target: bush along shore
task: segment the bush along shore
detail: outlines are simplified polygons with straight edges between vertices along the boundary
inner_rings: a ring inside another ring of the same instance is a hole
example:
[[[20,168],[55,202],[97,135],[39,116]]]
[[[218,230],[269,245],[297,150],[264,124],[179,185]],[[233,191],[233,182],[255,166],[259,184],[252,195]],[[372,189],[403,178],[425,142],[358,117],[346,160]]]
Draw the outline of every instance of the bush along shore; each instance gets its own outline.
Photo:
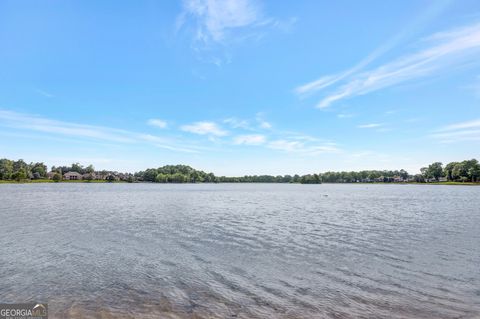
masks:
[[[450,185],[480,185],[480,163],[475,159],[467,160],[460,162],[451,162],[444,166],[441,162],[435,162],[426,167],[422,168],[418,174],[412,175],[404,170],[371,170],[343,172],[328,172],[303,175],[254,175],[235,177],[217,176],[213,174],[198,170],[186,165],[168,165],[157,168],[151,168],[134,173],[126,173],[104,170],[98,171],[91,165],[85,166],[75,163],[70,166],[53,166],[49,171],[45,164],[41,162],[27,164],[23,159],[18,160],[0,159],[0,183],[22,183],[29,182],[33,183],[46,182],[88,182],[92,183],[117,182],[194,183],[294,183],[309,184],[332,183],[430,183]]]

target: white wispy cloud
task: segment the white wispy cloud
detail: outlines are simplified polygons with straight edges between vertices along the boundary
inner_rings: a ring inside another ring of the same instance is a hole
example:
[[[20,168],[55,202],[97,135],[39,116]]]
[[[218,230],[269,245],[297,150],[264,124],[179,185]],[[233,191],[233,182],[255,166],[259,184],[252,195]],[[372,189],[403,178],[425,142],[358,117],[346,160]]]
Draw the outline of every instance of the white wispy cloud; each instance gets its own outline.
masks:
[[[261,41],[272,30],[289,33],[298,19],[294,17],[279,19],[266,15],[263,9],[262,0],[182,0],[182,11],[177,17],[175,25],[175,33],[186,32],[187,36],[192,38],[191,46],[197,59],[205,63],[213,64],[220,67],[233,61],[233,48],[243,43],[249,43]]]
[[[417,123],[422,121],[422,118],[418,117],[414,117],[406,119],[403,121],[406,123]]]
[[[301,85],[295,89],[295,92],[300,95],[309,94],[316,92],[333,85],[353,75],[363,69],[379,57],[388,51],[392,48],[404,37],[407,32],[405,31],[400,33],[391,39],[386,43],[375,50],[365,58],[357,64],[351,68],[345,71],[333,75],[329,75],[323,76],[315,80],[305,84]]]
[[[337,113],[337,118],[343,119],[344,118],[351,118],[355,116],[354,114],[350,113],[339,113],[338,115]]]
[[[392,109],[393,110],[388,110],[384,112],[384,115],[388,116],[391,115],[398,113],[398,110]]]
[[[377,59],[401,43],[405,39],[412,35],[416,30],[421,28],[441,13],[446,10],[452,1],[450,0],[439,0],[432,4],[423,12],[421,12],[398,33],[380,46],[358,63],[345,71],[332,75],[323,76],[315,80],[300,86],[295,89],[295,92],[300,95],[309,94],[323,89],[333,85],[357,73]]]
[[[464,129],[480,128],[480,119],[474,119],[476,120],[472,120],[448,125],[438,130],[439,131],[450,131]]]
[[[44,90],[40,89],[36,88],[38,89],[35,89],[35,93],[36,92],[41,95],[48,98],[54,97],[54,95]]]
[[[366,124],[358,125],[357,128],[367,129],[370,128],[378,128],[383,126],[385,124],[381,123],[368,123],[370,124]]]
[[[257,134],[252,134],[250,135],[240,135],[235,137],[234,140],[234,144],[241,145],[239,144],[252,145],[260,145],[265,143],[267,138],[263,135]]]
[[[43,141],[60,140],[66,143],[70,142],[81,143],[92,146],[97,144],[103,145],[107,142],[112,145],[144,145],[149,148],[154,147],[178,152],[197,153],[204,151],[213,151],[209,145],[202,146],[197,139],[192,140],[187,137],[180,137],[173,135],[167,135],[161,136],[110,127],[84,124],[53,119],[31,114],[14,112],[9,110],[0,109],[0,134],[11,136],[21,136],[25,138],[33,138]],[[236,134],[230,142],[221,138],[231,134],[214,122],[203,121],[181,126],[181,130],[195,134],[204,135],[218,147],[226,148],[244,145],[254,145],[272,150],[294,153],[299,156],[308,156],[329,153],[335,153],[340,152],[336,144],[330,141],[310,136],[302,133],[296,132],[268,130],[263,134],[258,133],[250,134]]]
[[[448,70],[473,62],[476,66],[480,56],[480,24],[474,24],[461,28],[453,29],[446,32],[434,34],[420,43],[425,47],[417,52],[401,56],[394,60],[369,70],[363,71],[356,67],[343,73],[341,77],[335,76],[327,76],[319,80],[303,85],[295,90],[299,93],[308,93],[317,91],[337,82],[341,83],[334,91],[328,94],[317,104],[317,108],[325,108],[337,101],[361,95],[424,77],[438,75],[441,71]]]
[[[480,129],[476,130],[465,130],[440,133],[431,134],[430,136],[438,140],[442,143],[453,143],[463,141],[480,141]]]
[[[69,122],[56,120],[34,115],[4,110],[0,110],[0,126],[21,130],[39,132],[56,135],[57,136],[110,142],[117,143],[147,143],[156,147],[168,149],[175,151],[186,152],[198,152],[194,146],[179,146],[187,143],[181,141],[165,137],[157,137],[127,130]]]
[[[235,129],[240,128],[246,130],[252,130],[252,128],[250,124],[250,121],[243,119],[236,118],[234,117],[229,117],[231,118],[224,119],[223,122],[224,123],[229,125],[230,127]]]
[[[273,125],[268,121],[264,119],[264,114],[261,112],[256,113],[254,118],[246,119],[242,119],[234,117],[227,118],[222,121],[233,129],[242,129],[248,131],[257,131],[268,130],[272,129]]]
[[[338,74],[332,75],[323,76],[318,79],[300,86],[295,89],[295,92],[300,95],[313,93],[333,85],[342,80],[346,78],[365,67],[371,62],[378,56],[379,56],[382,50],[377,50],[365,59],[358,64],[353,67],[352,68]]]
[[[266,121],[261,121],[259,124],[260,128],[264,129],[268,129],[272,128],[272,127],[271,123],[270,123]]]
[[[315,80],[300,86],[295,89],[295,92],[300,95],[312,93],[333,85],[355,74],[392,49],[415,32],[415,30],[420,29],[430,21],[448,8],[452,1],[450,0],[442,0],[431,4],[425,11],[421,12],[398,33],[380,46],[354,66],[342,72],[332,75],[323,76]]]
[[[259,128],[264,129],[270,129],[272,128],[272,124],[264,119],[264,113],[262,112],[258,112],[255,117],[255,119],[258,124]]]
[[[183,0],[183,11],[177,19],[177,28],[181,28],[186,23],[189,18],[194,20],[195,30],[195,39],[204,43],[215,42],[224,42],[228,33],[235,29],[251,27],[257,25],[261,25],[262,19],[262,14],[260,8],[257,3],[251,0]]]
[[[115,142],[133,142],[130,132],[122,130],[90,125],[79,124],[49,119],[33,115],[14,112],[6,110],[0,110],[0,122],[6,126],[16,128],[31,130],[48,133],[60,134],[70,136],[100,139]]]
[[[308,142],[299,140],[283,139],[278,139],[270,142],[267,145],[268,148],[282,151],[301,154],[306,155],[317,155],[327,153],[337,153],[341,151],[334,143],[313,144]]]
[[[186,132],[202,135],[218,136],[219,137],[223,136],[228,135],[228,131],[224,130],[214,122],[202,121],[201,122],[197,122],[190,124],[181,126],[180,129]]]
[[[159,148],[175,151],[177,151],[189,153],[195,153],[199,152],[200,148],[195,148],[182,147],[181,145],[182,143],[177,142],[173,146],[170,140],[162,137],[155,136],[148,134],[138,134],[138,139],[143,141],[148,142],[155,146]]]
[[[157,127],[162,129],[167,127],[168,123],[166,121],[159,119],[149,119],[147,122],[148,125]]]
[[[282,136],[283,135],[285,136],[289,139],[293,140],[297,140],[305,142],[319,142],[321,141],[327,143],[331,143],[325,140],[305,134],[297,132],[283,132]]]
[[[295,151],[302,148],[304,144],[299,141],[280,140],[276,140],[269,143],[268,146],[269,147],[273,149],[281,150],[286,151]]]
[[[438,140],[442,143],[449,143],[465,141],[480,141],[480,119],[473,120],[451,124],[443,127],[433,132],[430,137]]]

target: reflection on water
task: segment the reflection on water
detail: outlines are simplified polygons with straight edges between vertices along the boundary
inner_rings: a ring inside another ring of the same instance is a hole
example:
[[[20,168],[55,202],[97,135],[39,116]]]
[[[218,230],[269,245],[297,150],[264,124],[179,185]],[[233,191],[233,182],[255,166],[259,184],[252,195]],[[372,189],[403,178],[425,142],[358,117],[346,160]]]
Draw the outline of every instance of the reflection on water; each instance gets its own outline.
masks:
[[[480,311],[480,187],[391,185],[246,185],[68,184],[34,184],[30,185],[0,185],[0,302],[48,301],[51,318],[455,318],[479,318]]]

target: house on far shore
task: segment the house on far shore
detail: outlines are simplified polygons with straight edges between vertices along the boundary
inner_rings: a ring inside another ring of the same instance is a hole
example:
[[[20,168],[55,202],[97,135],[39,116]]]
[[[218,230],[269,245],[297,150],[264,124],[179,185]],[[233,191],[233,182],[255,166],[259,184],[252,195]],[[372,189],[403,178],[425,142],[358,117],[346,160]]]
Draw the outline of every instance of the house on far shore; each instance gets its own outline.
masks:
[[[53,179],[53,177],[56,173],[57,175],[57,172],[51,171],[52,172],[48,172],[46,175],[48,179]]]
[[[425,181],[429,183],[442,182],[446,182],[449,180],[445,177],[439,177],[438,180],[434,178],[425,179],[427,180]]]
[[[96,177],[95,173],[86,173],[82,175],[82,179],[87,180],[92,180],[96,179]]]
[[[82,175],[81,174],[77,172],[71,171],[72,172],[68,172],[63,175],[64,180],[80,180],[82,179]]]

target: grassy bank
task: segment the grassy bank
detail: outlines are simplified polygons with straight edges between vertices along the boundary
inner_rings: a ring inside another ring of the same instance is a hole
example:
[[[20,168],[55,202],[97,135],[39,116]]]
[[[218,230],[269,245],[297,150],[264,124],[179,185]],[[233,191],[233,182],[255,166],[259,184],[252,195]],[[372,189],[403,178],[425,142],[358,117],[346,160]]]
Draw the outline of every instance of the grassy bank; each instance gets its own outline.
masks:
[[[449,185],[470,186],[480,186],[480,182],[456,182],[450,181],[452,182],[431,182],[427,183],[415,182],[395,182],[390,183],[386,182],[371,182],[339,183],[322,183],[325,184],[350,184],[371,185]]]
[[[437,185],[461,185],[468,186],[466,185],[475,186],[480,186],[480,184],[479,182],[473,183],[475,182],[455,182],[451,181],[449,182],[441,182],[427,183],[426,184]],[[419,184],[424,184],[426,183],[418,183]]]
[[[24,180],[20,181],[8,180],[0,180],[0,184],[21,184],[40,183],[127,183],[124,181],[117,181],[97,180],[64,180],[56,182],[52,180],[46,179],[40,179],[36,180]]]
[[[0,184],[20,184],[43,183],[128,183],[125,181],[118,181],[96,180],[64,180],[56,182],[52,180],[46,179],[40,179],[36,180],[24,180],[20,181],[10,180],[0,180]],[[480,186],[480,182],[455,182],[452,181],[448,182],[437,182],[425,183],[413,182],[393,183],[377,182],[365,183],[361,182],[357,183],[323,183],[326,184],[350,184],[373,185],[448,185],[471,186]],[[254,184],[256,183],[250,182],[236,182],[235,184]],[[271,184],[290,184],[288,183],[268,183]],[[177,183],[169,183],[172,184],[179,184]],[[150,183],[149,181],[144,183]],[[189,182],[184,184],[190,184]]]

